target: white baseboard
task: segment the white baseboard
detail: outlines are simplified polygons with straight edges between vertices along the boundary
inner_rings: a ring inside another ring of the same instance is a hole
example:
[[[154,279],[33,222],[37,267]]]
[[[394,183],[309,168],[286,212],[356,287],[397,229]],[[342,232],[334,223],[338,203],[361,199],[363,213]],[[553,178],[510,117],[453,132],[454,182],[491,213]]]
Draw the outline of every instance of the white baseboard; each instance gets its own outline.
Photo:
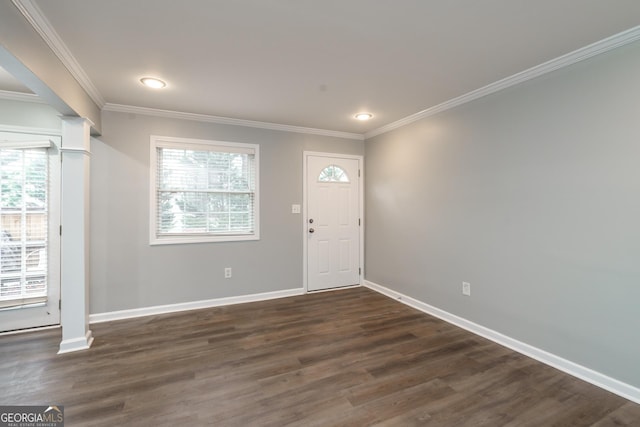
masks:
[[[61,328],[61,324],[55,324],[57,325],[53,325],[38,327],[24,329],[12,330],[13,331],[0,332],[0,336],[6,336],[19,334],[23,334],[31,332],[36,332],[48,330]]]
[[[304,294],[304,288],[299,288],[255,294],[189,302],[140,308],[93,314],[89,316],[90,323],[97,323],[128,319],[139,317],[161,314],[215,307],[235,304],[239,304],[300,295]]]
[[[505,335],[430,305],[372,282],[365,280],[364,286],[402,303],[483,337],[562,371],[634,402],[640,404],[640,389],[578,364]]]
[[[63,340],[60,344],[59,350],[57,354],[61,354],[84,350],[89,349],[92,344],[94,339],[91,332],[93,331],[89,330],[84,337],[82,337],[71,339]]]

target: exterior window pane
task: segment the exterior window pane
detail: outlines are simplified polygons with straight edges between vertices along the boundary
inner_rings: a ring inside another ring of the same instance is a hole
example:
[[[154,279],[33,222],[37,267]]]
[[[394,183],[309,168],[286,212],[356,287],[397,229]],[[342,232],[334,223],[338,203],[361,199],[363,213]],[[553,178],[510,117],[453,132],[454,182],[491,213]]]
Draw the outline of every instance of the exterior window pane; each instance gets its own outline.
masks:
[[[350,182],[349,178],[347,174],[343,169],[336,165],[330,165],[321,171],[317,181],[322,182],[343,182],[347,183]]]
[[[196,145],[189,140],[177,140],[173,138],[152,137],[152,155],[156,164],[152,206],[156,212],[152,213],[155,223],[152,230],[151,244],[208,241],[253,240],[258,238],[257,174],[258,152],[258,145],[223,143],[198,141]]]

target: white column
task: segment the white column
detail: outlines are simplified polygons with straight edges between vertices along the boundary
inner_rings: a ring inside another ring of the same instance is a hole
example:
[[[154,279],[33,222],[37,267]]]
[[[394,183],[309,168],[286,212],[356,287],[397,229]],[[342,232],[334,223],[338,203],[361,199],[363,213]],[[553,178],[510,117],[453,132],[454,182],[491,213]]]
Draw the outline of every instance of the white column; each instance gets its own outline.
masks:
[[[90,132],[91,122],[87,119],[79,117],[62,117],[62,144],[61,153],[62,157],[61,174],[61,221],[62,226],[61,245],[61,314],[62,338],[58,354],[87,349],[91,346],[93,339],[89,324],[89,243],[90,231],[89,227],[90,199]]]

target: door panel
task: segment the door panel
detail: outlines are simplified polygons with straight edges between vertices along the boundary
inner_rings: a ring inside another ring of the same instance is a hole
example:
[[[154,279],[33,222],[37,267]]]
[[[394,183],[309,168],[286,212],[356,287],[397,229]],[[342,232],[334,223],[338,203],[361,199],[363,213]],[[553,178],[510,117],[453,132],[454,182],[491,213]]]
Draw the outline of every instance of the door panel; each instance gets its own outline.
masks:
[[[330,246],[330,242],[326,240],[318,240],[317,244],[318,250],[317,262],[318,266],[317,268],[318,274],[325,275],[330,273],[330,257],[329,252]]]
[[[341,239],[339,242],[339,266],[338,268],[340,272],[346,272],[350,271],[352,267],[351,250],[351,240],[345,239]]]
[[[359,159],[316,155],[306,155],[307,228],[307,288],[311,291],[360,284],[360,227],[359,222],[360,202]]]

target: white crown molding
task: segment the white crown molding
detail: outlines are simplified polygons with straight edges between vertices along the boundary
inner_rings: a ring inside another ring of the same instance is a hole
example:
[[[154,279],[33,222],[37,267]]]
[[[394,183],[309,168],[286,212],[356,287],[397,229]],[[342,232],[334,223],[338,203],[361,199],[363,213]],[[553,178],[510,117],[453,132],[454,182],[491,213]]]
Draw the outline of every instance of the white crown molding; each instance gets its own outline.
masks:
[[[495,82],[465,94],[378,128],[365,133],[363,137],[367,139],[393,130],[450,109],[527,81],[587,59],[610,51],[636,41],[640,39],[640,25],[564,55]]]
[[[37,95],[32,93],[16,92],[12,91],[0,90],[0,99],[5,100],[19,101],[26,102],[46,104],[46,102],[42,98]]]
[[[108,103],[103,106],[103,111],[137,114],[152,116],[196,121],[229,125],[250,127],[271,130],[309,134],[364,141],[364,136],[360,134],[296,126],[265,122],[231,118],[201,114],[183,112],[117,104]]]
[[[363,134],[352,133],[247,120],[147,108],[105,103],[104,99],[40,9],[32,0],[11,0],[14,4],[70,72],[99,108],[109,111],[114,111],[199,121],[259,128],[360,140],[365,140],[393,130],[513,86],[527,81],[636,41],[640,39],[640,25],[536,66],[416,113]],[[0,99],[8,99],[3,97],[0,92]]]
[[[37,5],[31,0],[12,0],[13,3],[32,26],[40,35],[50,48],[99,108],[102,108],[105,104],[105,100],[70,51],[66,45]]]
[[[501,333],[445,311],[381,285],[365,280],[364,286],[395,300],[454,325],[469,331],[557,369],[627,399],[640,404],[640,389],[631,385],[551,353],[505,335]]]

